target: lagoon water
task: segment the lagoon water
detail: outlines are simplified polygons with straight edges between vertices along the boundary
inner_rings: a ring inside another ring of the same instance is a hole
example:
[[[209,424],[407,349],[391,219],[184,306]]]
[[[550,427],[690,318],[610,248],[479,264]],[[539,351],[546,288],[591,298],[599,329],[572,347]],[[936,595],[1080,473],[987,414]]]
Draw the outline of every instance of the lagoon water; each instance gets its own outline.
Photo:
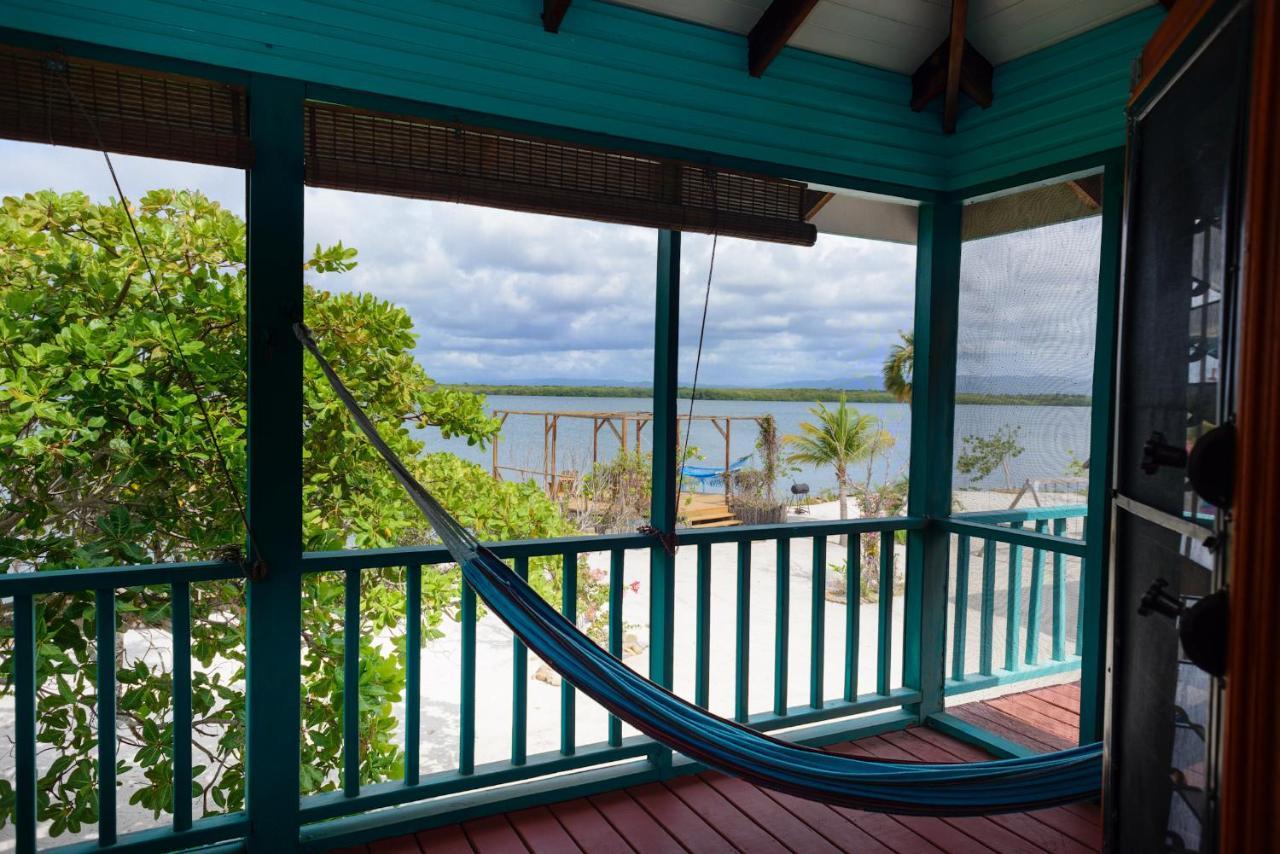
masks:
[[[1019,441],[1026,450],[1010,462],[1010,475],[1015,488],[1028,479],[1063,477],[1073,456],[1083,461],[1089,457],[1089,407],[980,405],[961,405],[956,408],[957,454],[962,436],[972,435],[987,436],[1006,424],[1020,428]],[[652,411],[650,398],[598,398],[490,395],[485,402],[488,410],[615,412]],[[874,484],[907,476],[910,438],[910,410],[904,403],[849,404],[862,413],[877,417],[895,439],[893,446],[875,464],[871,479]],[[499,465],[530,469],[543,469],[543,418],[536,416],[510,415],[503,426],[499,448]],[[813,420],[808,402],[698,400],[693,408],[696,415],[774,416],[780,435],[798,433],[802,421]],[[559,420],[558,469],[582,472],[591,468],[592,420],[571,418]],[[694,422],[688,442],[704,456],[699,465],[721,465],[724,458],[724,441],[715,427],[706,422]],[[419,432],[430,451],[444,450],[489,467],[492,461],[491,450],[466,446],[465,440],[444,440],[433,427]],[[805,467],[778,480],[784,494],[792,482],[809,483],[813,494],[836,487],[833,470]],[[754,453],[758,430],[751,422],[732,422],[730,453],[732,459]],[[608,460],[619,448],[614,434],[606,426],[599,434],[599,459]],[[956,486],[1003,487],[1005,475],[998,470],[981,483],[970,484],[964,476],[956,474]],[[854,481],[866,480],[866,465],[860,464],[849,474]],[[642,448],[651,449],[651,425],[642,434]],[[687,413],[689,400],[680,400],[680,413]],[[503,473],[508,480],[520,477],[513,473]]]

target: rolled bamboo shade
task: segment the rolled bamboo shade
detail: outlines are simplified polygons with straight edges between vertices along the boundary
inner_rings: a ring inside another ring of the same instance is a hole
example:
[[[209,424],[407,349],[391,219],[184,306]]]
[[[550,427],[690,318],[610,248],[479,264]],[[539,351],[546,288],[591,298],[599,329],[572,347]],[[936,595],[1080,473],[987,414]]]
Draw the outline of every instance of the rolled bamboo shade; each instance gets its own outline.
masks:
[[[420,118],[385,114],[310,101],[306,108],[306,180],[311,186],[447,201],[658,228],[721,234],[782,243],[812,245],[816,239],[816,227],[804,221],[805,184],[712,168],[696,164]]]
[[[252,147],[248,133],[246,93],[242,88],[197,78],[151,72],[128,67],[0,45],[0,136],[16,140],[108,150],[113,152],[240,168],[252,165]]]

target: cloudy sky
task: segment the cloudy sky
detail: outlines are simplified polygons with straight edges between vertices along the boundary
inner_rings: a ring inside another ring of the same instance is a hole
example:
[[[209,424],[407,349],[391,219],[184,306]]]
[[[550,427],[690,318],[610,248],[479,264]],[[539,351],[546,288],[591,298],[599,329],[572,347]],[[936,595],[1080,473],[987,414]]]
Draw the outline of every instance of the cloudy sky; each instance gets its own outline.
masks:
[[[308,189],[306,234],[309,245],[339,241],[360,251],[355,271],[314,280],[325,288],[369,291],[402,305],[412,314],[419,336],[419,356],[429,373],[441,381],[532,382],[549,380],[647,382],[651,379],[656,231],[466,206]],[[770,385],[809,380],[845,380],[877,373],[886,350],[913,321],[914,247],[824,235],[814,248],[798,248],[722,238],[717,248],[701,380],[710,384]],[[114,194],[101,153],[0,141],[0,196],[47,188],[84,191],[102,201]],[[126,193],[133,197],[156,187],[198,188],[243,216],[244,184],[242,172],[116,155],[115,162]],[[690,381],[712,239],[707,235],[685,236],[682,299],[682,382]]]

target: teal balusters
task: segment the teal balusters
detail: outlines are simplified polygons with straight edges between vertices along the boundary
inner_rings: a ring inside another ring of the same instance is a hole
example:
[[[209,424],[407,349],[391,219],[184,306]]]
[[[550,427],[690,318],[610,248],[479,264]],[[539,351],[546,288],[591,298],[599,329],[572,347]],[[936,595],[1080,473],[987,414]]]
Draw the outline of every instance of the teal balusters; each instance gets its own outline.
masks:
[[[405,673],[405,731],[404,782],[408,785],[415,785],[419,782],[420,726],[421,715],[420,704],[421,693],[422,615],[421,595],[422,565],[408,565],[406,569],[406,628],[404,641],[406,658]]]
[[[178,832],[190,829],[192,825],[192,713],[190,591],[188,582],[174,582],[170,589],[170,606],[172,649],[171,685],[173,708],[172,726],[173,804],[173,829]]]
[[[695,703],[706,709],[709,703],[710,647],[710,597],[711,575],[711,544],[701,542],[697,547],[695,654]]]
[[[574,754],[576,749],[576,691],[568,679],[561,679],[561,753],[566,756]],[[562,570],[563,574],[562,589],[562,613],[571,622],[577,623],[577,553],[567,552],[563,555]]]
[[[360,789],[359,771],[360,763],[360,707],[360,638],[361,570],[350,569],[345,571],[343,687],[342,713],[343,731],[343,792],[348,797],[358,796]]]
[[[115,590],[109,588],[95,590],[96,652],[96,683],[98,726],[98,759],[99,845],[108,846],[116,843],[116,692],[115,655],[116,631]]]
[[[853,533],[848,536],[846,547],[845,669],[844,700],[852,703],[857,700],[860,636],[861,577],[861,534]]]
[[[992,540],[986,538],[983,542],[983,558],[980,615],[980,655],[979,670],[982,675],[993,675],[993,646],[996,543]]]
[[[887,696],[890,692],[890,679],[892,664],[895,535],[893,531],[883,531],[880,535],[880,572],[878,598],[878,634],[877,689],[879,694]]]
[[[527,758],[527,676],[528,656],[526,646],[517,636],[513,636],[513,652],[512,667],[513,689],[511,739],[511,761],[513,765],[524,765]],[[520,556],[514,559],[514,571],[524,581],[528,581],[528,557]],[[611,587],[610,591],[611,611],[613,591]]]
[[[1025,664],[1034,665],[1039,664],[1039,639],[1041,619],[1043,582],[1045,555],[1043,549],[1035,548],[1032,553],[1031,578],[1028,605],[1025,652]],[[1035,531],[1042,534],[1047,532],[1049,521],[1041,519],[1035,522]]]
[[[826,535],[813,538],[811,612],[811,640],[810,707],[818,710],[823,707],[824,683],[825,606],[826,578]]]
[[[735,661],[735,721],[746,722],[749,715],[750,620],[751,588],[751,541],[739,541],[737,549],[736,638]]]
[[[609,607],[609,618],[608,641],[610,654],[619,659],[622,659],[624,626],[623,619],[623,605],[625,550],[613,549],[610,556]],[[616,716],[611,714],[608,719],[608,743],[616,748],[622,744],[621,721]]]
[[[969,588],[970,539],[967,534],[956,537],[957,547],[955,601],[953,620],[952,677],[956,681],[966,678],[966,653]]]
[[[1004,669],[1015,672],[1020,666],[1018,650],[1021,622],[1022,566],[1022,546],[1010,545],[1008,549],[1008,580]],[[1022,529],[1024,524],[1020,521],[1011,522],[1011,528]]]
[[[1059,552],[1054,552],[1052,560],[1052,656],[1055,661],[1065,661],[1066,569],[1066,556]],[[1053,519],[1052,534],[1060,537],[1065,534],[1067,523],[1065,518]]]
[[[790,583],[790,542],[788,538],[780,535],[776,542],[776,553],[775,574],[776,580],[775,623],[774,688],[774,714],[779,716],[787,715],[787,695],[789,639]]]
[[[461,664],[459,746],[458,772],[466,776],[474,773],[475,760],[476,682],[476,620],[477,606],[475,590],[461,578],[460,610],[461,630]]]
[[[1079,591],[1077,597],[1076,620],[1076,630],[1074,648],[1075,655],[1082,656],[1085,636],[1085,606],[1089,600],[1086,594],[1087,580],[1091,571],[1089,561],[1087,557],[1080,559],[1080,574]],[[1082,520],[1082,529],[1088,531],[1088,520],[1086,516]]]
[[[16,845],[18,851],[34,851],[36,847],[37,810],[36,729],[36,651],[35,618],[32,596],[25,594],[16,594],[13,598],[13,620],[14,630],[13,675],[15,706],[15,727],[14,734],[16,755],[15,816]]]

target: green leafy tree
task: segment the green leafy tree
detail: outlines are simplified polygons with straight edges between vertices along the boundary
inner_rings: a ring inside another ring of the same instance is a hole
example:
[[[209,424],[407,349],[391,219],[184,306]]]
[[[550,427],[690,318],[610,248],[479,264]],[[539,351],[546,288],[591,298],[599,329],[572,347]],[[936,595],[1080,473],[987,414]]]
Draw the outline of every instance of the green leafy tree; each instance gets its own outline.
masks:
[[[202,396],[239,492],[245,487],[245,230],[243,221],[197,192],[158,190],[143,196],[132,209],[155,273],[149,274],[118,204],[95,204],[83,194],[42,192],[4,199],[0,211],[0,563],[9,572],[209,558],[246,535],[214,454],[196,398]],[[307,286],[304,310],[323,347],[395,450],[461,520],[485,539],[544,537],[574,532],[535,485],[496,482],[480,467],[443,453],[428,453],[409,428],[425,425],[482,446],[499,430],[479,396],[436,385],[415,360],[412,323],[405,310],[367,294],[330,293]],[[191,585],[195,766],[192,780],[174,780],[169,747],[170,667],[163,655],[115,655],[119,686],[120,773],[139,772],[146,781],[129,798],[158,815],[170,808],[173,787],[188,788],[208,813],[243,807],[245,583],[233,581]],[[307,550],[380,547],[431,541],[419,514],[351,423],[310,359],[305,368],[304,540]],[[91,596],[48,596],[38,598],[38,741],[57,758],[40,775],[38,812],[54,834],[76,832],[97,819],[93,606]],[[304,578],[301,781],[304,792],[335,788],[341,763],[341,735],[333,720],[349,695],[341,683],[343,584],[338,574],[319,572]],[[360,631],[361,780],[368,782],[397,775],[402,759],[391,710],[403,691],[404,652],[386,639],[403,631],[403,570],[365,573]],[[153,640],[169,630],[167,589],[118,591],[120,630]],[[456,566],[424,570],[425,636],[438,636],[441,619],[456,611],[459,583]],[[355,249],[318,246],[305,267],[313,274],[352,269]],[[550,599],[559,597],[558,561],[531,561],[531,583]],[[0,780],[0,826],[12,818],[15,800],[9,783]],[[6,637],[0,667],[10,672],[11,615],[2,615]]]
[[[957,458],[956,467],[959,472],[968,476],[975,482],[984,480],[998,468],[1002,469],[1006,489],[1012,489],[1012,483],[1009,462],[1023,453],[1025,449],[1019,442],[1020,427],[1005,424],[989,436],[968,435],[962,440],[962,450]]]
[[[875,453],[881,442],[882,423],[873,416],[859,413],[856,409],[848,406],[843,396],[835,408],[829,408],[821,402],[809,409],[815,421],[805,421],[800,424],[801,433],[785,436],[783,442],[790,450],[786,460],[793,465],[830,466],[835,470],[840,519],[848,519],[849,465],[867,458]]]
[[[914,354],[914,332],[900,332],[900,341],[891,346],[882,366],[883,386],[897,401],[909,403],[912,399]]]

